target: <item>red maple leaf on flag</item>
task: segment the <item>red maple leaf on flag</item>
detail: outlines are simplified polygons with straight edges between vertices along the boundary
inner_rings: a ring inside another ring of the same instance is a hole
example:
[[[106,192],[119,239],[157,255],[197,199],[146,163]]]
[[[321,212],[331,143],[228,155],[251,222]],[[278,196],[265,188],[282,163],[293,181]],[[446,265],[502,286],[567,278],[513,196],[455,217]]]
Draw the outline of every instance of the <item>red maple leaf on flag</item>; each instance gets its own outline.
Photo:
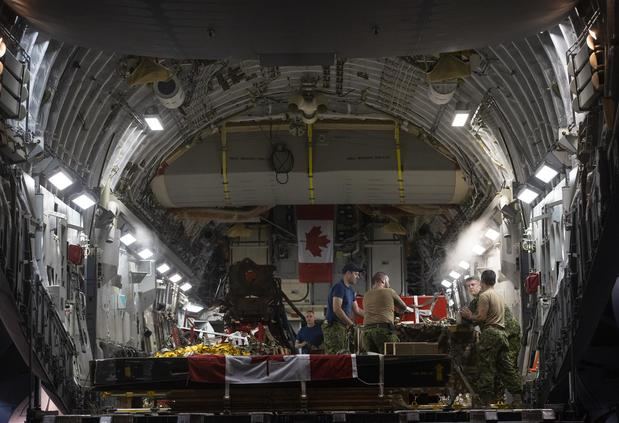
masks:
[[[327,236],[322,233],[320,226],[313,226],[309,232],[305,233],[306,237],[306,248],[314,257],[318,257],[322,256],[322,252],[321,248],[326,248],[330,241]]]

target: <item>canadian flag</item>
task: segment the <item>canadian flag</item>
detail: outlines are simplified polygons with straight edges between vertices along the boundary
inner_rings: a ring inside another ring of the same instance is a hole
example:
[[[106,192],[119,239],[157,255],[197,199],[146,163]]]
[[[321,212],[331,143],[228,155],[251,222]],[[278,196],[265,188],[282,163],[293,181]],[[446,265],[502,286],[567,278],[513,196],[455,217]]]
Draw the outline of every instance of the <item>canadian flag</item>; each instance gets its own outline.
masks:
[[[334,206],[324,206],[297,206],[296,210],[297,218],[297,228],[299,275],[299,281],[305,283],[331,283],[332,276],[333,254],[334,212]]]
[[[329,380],[356,378],[358,374],[355,355],[302,355],[239,356],[205,355],[190,356],[188,359],[190,380],[194,382],[207,383],[252,384],[286,382]]]

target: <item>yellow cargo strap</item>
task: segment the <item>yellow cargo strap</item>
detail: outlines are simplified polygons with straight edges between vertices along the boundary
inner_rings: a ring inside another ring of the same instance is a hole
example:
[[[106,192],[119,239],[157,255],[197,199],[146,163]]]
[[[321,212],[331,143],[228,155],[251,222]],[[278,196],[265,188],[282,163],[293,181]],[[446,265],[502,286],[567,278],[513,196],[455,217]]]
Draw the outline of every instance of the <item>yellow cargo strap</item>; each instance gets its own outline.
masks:
[[[315,198],[313,178],[313,125],[309,123],[307,127],[308,141],[308,168],[309,190],[309,199],[311,204],[314,204]]]
[[[227,132],[226,125],[224,124],[221,131],[221,149],[222,171],[223,184],[224,196],[224,200],[226,204],[230,202],[230,196],[228,178],[228,166],[227,159],[228,161],[227,148]]]
[[[395,122],[394,131],[394,135],[396,148],[397,170],[397,179],[399,187],[399,195],[400,203],[405,203],[405,196],[403,174],[401,156],[400,130],[399,124]]]

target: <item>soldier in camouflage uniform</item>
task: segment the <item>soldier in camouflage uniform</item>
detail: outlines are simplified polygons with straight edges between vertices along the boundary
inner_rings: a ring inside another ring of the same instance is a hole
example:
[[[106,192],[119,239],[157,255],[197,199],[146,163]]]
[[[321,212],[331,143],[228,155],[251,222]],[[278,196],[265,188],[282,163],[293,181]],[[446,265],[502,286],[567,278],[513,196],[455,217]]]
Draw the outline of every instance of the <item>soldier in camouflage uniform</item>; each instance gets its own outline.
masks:
[[[377,272],[372,278],[372,289],[365,294],[364,299],[364,311],[365,315],[363,332],[362,351],[367,352],[372,352],[384,354],[384,346],[385,342],[398,342],[399,340],[395,333],[394,320],[394,312],[397,307],[401,311],[413,312],[414,310],[406,305],[394,290],[389,287],[389,278],[384,272]]]
[[[521,337],[520,326],[518,322],[513,316],[509,308],[505,307],[504,317],[505,329],[508,341],[508,356],[514,367],[518,372],[518,359],[521,346]],[[469,294],[473,297],[468,307],[474,315],[477,313],[477,304],[480,287],[479,279],[475,277],[469,277],[464,282]],[[470,365],[465,368],[465,373],[469,379],[469,382],[473,383],[478,379],[476,371],[478,366],[477,357],[472,357],[468,364],[474,363],[475,370]],[[497,401],[502,399],[505,388],[501,382],[499,375],[495,379],[495,394]],[[477,345],[472,346],[472,353],[477,354]]]
[[[482,290],[477,302],[477,311],[474,315],[468,308],[462,309],[462,316],[479,324],[482,330],[478,347],[478,370],[477,393],[482,405],[488,405],[496,398],[495,385],[495,378],[498,377],[501,382],[513,396],[516,403],[521,403],[522,383],[509,354],[509,343],[504,321],[505,306],[502,300],[494,290],[494,286],[496,282],[496,274],[490,270],[482,272],[481,283]]]

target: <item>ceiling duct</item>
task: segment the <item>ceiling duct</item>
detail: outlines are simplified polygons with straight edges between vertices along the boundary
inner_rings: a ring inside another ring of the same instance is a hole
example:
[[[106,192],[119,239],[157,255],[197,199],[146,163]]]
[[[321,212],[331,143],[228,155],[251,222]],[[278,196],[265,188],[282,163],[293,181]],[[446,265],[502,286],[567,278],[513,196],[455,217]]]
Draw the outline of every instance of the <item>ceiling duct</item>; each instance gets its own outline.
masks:
[[[130,57],[122,60],[119,64],[120,72],[128,74],[127,79],[128,85],[133,86],[144,85],[150,83],[156,83],[160,81],[166,81],[172,77],[172,72],[168,69],[151,59],[145,58],[140,58]]]
[[[468,77],[471,73],[471,65],[469,61],[464,61],[462,58],[462,52],[458,52],[456,53],[450,53],[440,54],[438,61],[431,71],[427,73],[428,80],[433,83],[453,80],[455,79]]]
[[[176,76],[172,76],[170,79],[163,81],[158,81],[153,84],[154,93],[163,106],[169,109],[177,109],[182,105],[185,99],[185,93],[179,80]]]
[[[428,85],[428,96],[431,101],[435,104],[439,105],[443,105],[449,103],[453,97],[455,92],[457,88],[457,81],[453,81],[449,82],[433,83],[431,81]]]
[[[323,113],[327,111],[326,100],[320,94],[316,94],[313,88],[307,89],[303,89],[301,93],[292,97],[289,101],[289,110],[292,112],[300,112],[303,122],[307,124],[312,124],[316,122],[318,117],[318,113]]]

